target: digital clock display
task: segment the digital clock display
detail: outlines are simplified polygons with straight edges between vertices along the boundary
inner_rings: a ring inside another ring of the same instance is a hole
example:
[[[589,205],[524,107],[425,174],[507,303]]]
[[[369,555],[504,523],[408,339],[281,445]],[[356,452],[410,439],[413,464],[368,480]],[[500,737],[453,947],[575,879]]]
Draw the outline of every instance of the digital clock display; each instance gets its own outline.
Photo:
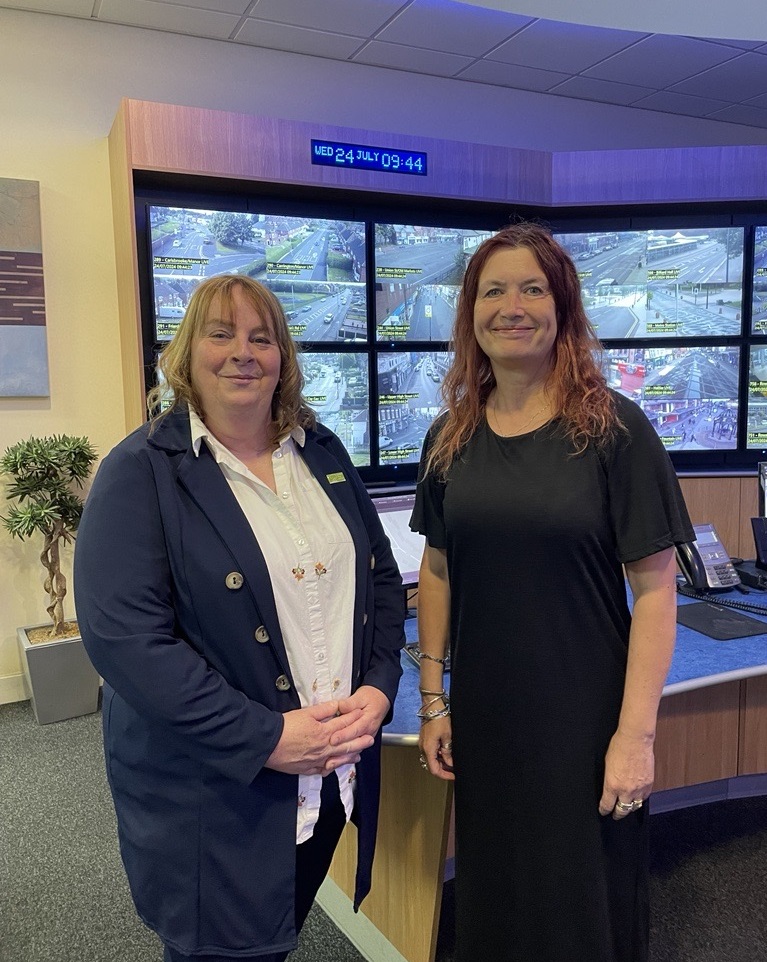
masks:
[[[359,145],[311,139],[311,160],[312,164],[341,168],[352,168],[423,176],[427,175],[427,154],[423,152]]]

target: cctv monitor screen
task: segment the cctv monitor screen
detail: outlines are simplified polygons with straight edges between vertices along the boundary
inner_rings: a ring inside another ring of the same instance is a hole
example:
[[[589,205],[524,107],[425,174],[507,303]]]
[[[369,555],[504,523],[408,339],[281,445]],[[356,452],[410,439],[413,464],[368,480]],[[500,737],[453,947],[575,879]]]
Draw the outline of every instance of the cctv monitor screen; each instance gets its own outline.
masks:
[[[678,451],[731,450],[737,448],[738,380],[740,350],[736,347],[670,347],[661,348],[609,349],[603,352],[602,369],[609,385],[640,405],[668,450]]]
[[[371,465],[369,427],[370,396],[368,370],[368,355],[364,353],[327,353],[316,351],[299,352],[299,361],[305,381],[304,396],[316,415],[318,420],[335,433],[345,446],[355,466],[362,467]]]
[[[578,271],[584,307],[600,339],[665,338],[727,336],[740,334],[742,325],[744,228],[711,228],[617,232],[600,231],[556,234],[557,239],[570,254]]]
[[[243,274],[259,280],[274,292],[285,310],[293,337],[299,340],[329,342],[367,340],[365,236],[364,223],[318,218],[149,205],[155,331],[158,342],[172,338],[194,289],[204,278],[222,273]]]
[[[375,262],[376,334],[379,341],[446,341],[450,338],[458,295],[468,260],[482,241],[492,235],[488,232],[450,228],[424,227],[396,224],[374,224]]]
[[[418,463],[426,433],[441,409],[441,383],[451,361],[451,355],[446,352],[382,352],[378,354],[378,435],[379,464],[386,465]]]
[[[752,332],[756,334],[767,334],[767,226],[756,226],[755,231],[754,261],[752,312]]]
[[[746,443],[748,449],[767,449],[767,347],[755,346],[750,347],[747,422],[747,434]]]

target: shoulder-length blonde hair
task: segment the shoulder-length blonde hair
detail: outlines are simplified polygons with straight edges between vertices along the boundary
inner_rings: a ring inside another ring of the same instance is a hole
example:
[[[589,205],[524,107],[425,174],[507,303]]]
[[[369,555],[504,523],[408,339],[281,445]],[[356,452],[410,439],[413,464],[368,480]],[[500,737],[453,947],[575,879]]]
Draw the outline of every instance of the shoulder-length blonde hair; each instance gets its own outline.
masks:
[[[479,346],[474,333],[474,309],[480,276],[488,259],[499,250],[524,247],[530,250],[545,275],[555,302],[557,330],[547,387],[567,437],[572,440],[575,453],[581,453],[591,441],[600,445],[623,427],[597,361],[601,347],[582,305],[579,279],[572,260],[544,227],[531,223],[521,223],[507,227],[482,243],[470,260],[462,284],[452,336],[454,359],[443,383],[442,391],[447,410],[436,432],[427,457],[426,470],[444,477],[454,459],[459,455],[484,417],[486,402],[496,383],[489,359]]]
[[[193,345],[208,318],[213,301],[218,298],[221,318],[232,317],[234,290],[239,289],[272,331],[279,347],[281,359],[280,378],[272,399],[272,417],[271,440],[277,440],[298,426],[313,429],[317,420],[302,395],[304,379],[298,363],[296,350],[282,306],[274,294],[262,284],[246,276],[224,274],[205,279],[195,290],[176,333],[159,358],[160,383],[148,392],[147,406],[153,423],[184,404],[194,410],[204,419],[205,413],[202,401],[191,379],[191,357]],[[162,409],[167,400],[170,404]]]

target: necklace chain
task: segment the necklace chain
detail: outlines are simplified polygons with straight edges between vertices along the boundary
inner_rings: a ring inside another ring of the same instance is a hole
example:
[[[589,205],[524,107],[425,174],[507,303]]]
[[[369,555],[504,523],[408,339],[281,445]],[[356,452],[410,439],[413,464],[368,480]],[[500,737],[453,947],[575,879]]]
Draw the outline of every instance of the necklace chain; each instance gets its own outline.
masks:
[[[529,425],[533,423],[536,418],[545,411],[545,406],[541,405],[534,411],[533,415],[516,430],[509,434],[505,433],[501,429],[497,411],[495,407],[487,408],[488,412],[492,411],[493,416],[496,422],[496,428],[495,433],[504,438],[509,438],[521,435]]]

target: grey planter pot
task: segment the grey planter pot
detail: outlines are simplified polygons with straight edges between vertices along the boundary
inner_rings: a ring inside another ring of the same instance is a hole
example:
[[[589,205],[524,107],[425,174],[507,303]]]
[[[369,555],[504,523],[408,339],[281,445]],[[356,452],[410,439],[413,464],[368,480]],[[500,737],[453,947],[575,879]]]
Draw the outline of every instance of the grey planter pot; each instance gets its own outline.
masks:
[[[39,625],[17,628],[17,637],[27,693],[30,698],[36,719],[42,725],[95,712],[98,707],[100,680],[88,657],[80,637],[57,639],[31,645],[26,632]]]

